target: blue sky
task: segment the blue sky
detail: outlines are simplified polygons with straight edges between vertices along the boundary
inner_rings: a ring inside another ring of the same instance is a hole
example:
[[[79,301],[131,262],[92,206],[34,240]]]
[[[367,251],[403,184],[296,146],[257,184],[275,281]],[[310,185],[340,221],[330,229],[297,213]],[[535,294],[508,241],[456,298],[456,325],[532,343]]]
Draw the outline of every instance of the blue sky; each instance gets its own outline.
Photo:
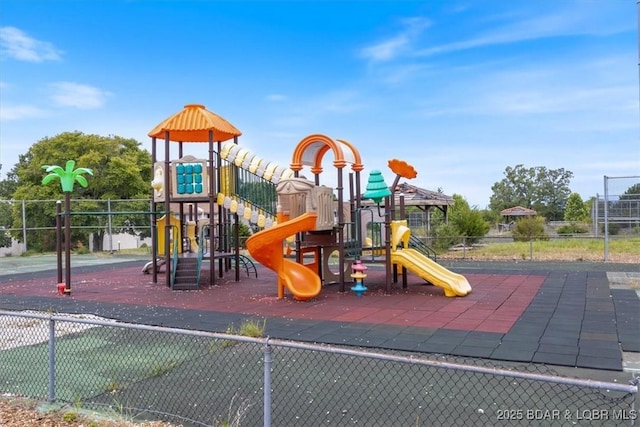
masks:
[[[604,192],[603,176],[622,177],[640,175],[640,129],[637,9],[636,0],[292,1],[52,1],[2,0],[0,7],[0,158],[2,179],[34,142],[70,130],[135,138],[150,152],[149,130],[187,104],[198,103],[224,117],[244,133],[238,142],[264,158],[288,166],[296,144],[308,134],[321,133],[356,144],[365,163],[364,184],[370,170],[380,168],[389,184],[393,179],[386,162],[393,157],[408,161],[419,172],[412,185],[464,196],[472,206],[487,207],[493,184],[503,179],[506,166],[563,168],[574,173],[570,188],[585,199]],[[620,194],[640,179],[610,180],[609,194]],[[322,184],[335,186],[330,157],[326,155]],[[201,145],[190,144],[185,153],[207,156]]]

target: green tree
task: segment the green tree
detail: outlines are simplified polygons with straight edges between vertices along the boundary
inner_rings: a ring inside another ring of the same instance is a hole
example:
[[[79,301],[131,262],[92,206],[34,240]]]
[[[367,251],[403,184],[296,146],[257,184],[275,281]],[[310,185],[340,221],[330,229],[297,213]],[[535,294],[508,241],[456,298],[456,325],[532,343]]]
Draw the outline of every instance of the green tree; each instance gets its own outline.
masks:
[[[12,219],[11,214],[12,204],[11,200],[17,184],[15,174],[9,173],[8,172],[6,180],[0,180],[0,247],[9,247],[11,244],[11,236],[7,230],[12,227]],[[0,165],[0,170],[2,169],[2,165]]]
[[[41,186],[42,166],[48,164],[63,164],[70,158],[74,158],[78,163],[94,172],[90,187],[74,189],[74,198],[81,199],[73,202],[72,211],[89,211],[104,210],[104,203],[99,203],[93,200],[122,199],[148,199],[150,195],[150,182],[152,178],[151,156],[147,151],[140,148],[140,143],[133,139],[127,139],[117,136],[89,135],[76,131],[62,133],[51,138],[44,138],[32,145],[27,152],[19,157],[19,161],[12,171],[17,178],[17,186],[13,194],[13,199],[40,200],[61,200],[62,192],[60,186]],[[87,242],[89,233],[93,233],[95,250],[102,250],[103,237],[107,230],[108,216],[77,215],[72,218],[74,228],[71,240]],[[55,202],[48,204],[27,203],[25,215],[27,227],[55,227]],[[29,248],[36,250],[53,250],[55,246],[55,231],[42,230],[28,231]],[[128,220],[128,229],[133,219],[136,227],[148,226],[149,215],[138,215],[133,218],[115,214],[112,218],[112,228],[123,227]],[[14,228],[22,227],[22,217],[21,206],[14,205],[12,212]],[[14,237],[21,239],[21,233],[14,232]],[[143,203],[144,210],[148,210],[148,203]]]
[[[484,219],[481,211],[471,208],[466,200],[461,195],[453,194],[454,204],[451,208],[449,219],[454,226],[459,235],[465,237],[466,244],[473,244],[478,242],[490,230],[490,224]]]
[[[10,171],[7,175],[7,178],[3,180],[0,180],[0,200],[8,200],[13,198],[13,194],[18,185],[17,180],[16,174]],[[1,164],[0,169],[1,171]]]
[[[11,226],[11,203],[6,201],[0,201],[0,247],[7,247],[11,246],[11,234],[7,231]]]
[[[621,200],[636,200],[640,201],[640,182],[629,187],[620,197]]]
[[[558,169],[548,169],[544,166],[527,168],[519,164],[514,167],[507,167],[504,173],[505,177],[500,181],[495,183],[492,187],[493,194],[490,198],[490,207],[495,213],[510,207],[519,206],[534,209],[541,215],[551,220],[562,220],[566,202],[570,194],[569,183],[574,174],[562,168]]]
[[[636,217],[640,207],[640,182],[629,187],[623,194],[619,196],[619,200],[612,203],[610,207],[610,212],[614,212],[620,216],[629,218]],[[638,223],[640,222],[640,217],[633,222],[628,221],[618,224],[616,232],[622,229],[631,229],[634,227],[638,227]],[[611,231],[611,223],[609,226],[610,235]]]
[[[434,246],[437,250],[442,251],[446,251],[451,247],[456,245],[462,243],[462,238],[459,233],[455,224],[442,222],[435,226],[433,230],[434,240]]]
[[[567,221],[583,222],[589,220],[589,211],[578,193],[572,193],[569,197],[566,204],[564,215],[564,220]]]

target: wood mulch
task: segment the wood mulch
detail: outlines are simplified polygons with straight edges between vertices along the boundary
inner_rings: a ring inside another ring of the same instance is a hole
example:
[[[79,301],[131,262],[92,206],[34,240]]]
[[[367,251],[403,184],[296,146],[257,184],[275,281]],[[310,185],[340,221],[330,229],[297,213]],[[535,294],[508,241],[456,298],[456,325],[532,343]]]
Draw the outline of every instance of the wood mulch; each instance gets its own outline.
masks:
[[[124,420],[98,419],[77,412],[72,409],[53,411],[54,412],[43,413],[36,408],[37,403],[31,400],[19,398],[4,398],[0,397],[0,426],[5,427],[175,427],[174,425],[161,422],[155,422],[135,423]]]

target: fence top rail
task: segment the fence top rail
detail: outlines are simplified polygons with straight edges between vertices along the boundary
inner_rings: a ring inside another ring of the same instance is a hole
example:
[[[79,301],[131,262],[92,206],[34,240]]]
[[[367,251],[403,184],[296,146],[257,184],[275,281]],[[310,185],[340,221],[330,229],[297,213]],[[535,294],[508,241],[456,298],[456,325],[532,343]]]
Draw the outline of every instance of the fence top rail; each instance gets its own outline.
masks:
[[[459,363],[423,359],[418,356],[406,356],[375,352],[370,350],[354,349],[334,346],[275,339],[264,337],[257,338],[223,333],[127,323],[107,318],[100,320],[93,318],[85,318],[70,315],[27,311],[13,311],[0,309],[0,316],[8,316],[29,318],[52,322],[68,322],[110,327],[119,327],[124,328],[218,339],[238,341],[248,343],[259,344],[265,347],[274,346],[366,358],[445,369],[454,369],[469,372],[538,381],[542,381],[575,386],[637,394],[640,381],[640,377],[635,377],[627,384],[566,377],[517,371],[501,368],[467,365]]]

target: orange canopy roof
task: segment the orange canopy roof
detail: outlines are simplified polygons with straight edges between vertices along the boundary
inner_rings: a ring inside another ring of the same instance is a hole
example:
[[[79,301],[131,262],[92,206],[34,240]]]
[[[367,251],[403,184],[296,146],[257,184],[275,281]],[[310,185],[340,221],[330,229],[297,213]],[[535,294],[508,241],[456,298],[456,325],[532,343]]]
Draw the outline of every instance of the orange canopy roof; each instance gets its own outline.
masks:
[[[169,140],[179,142],[209,142],[209,131],[213,131],[213,141],[225,141],[241,135],[241,132],[229,122],[223,118],[212,112],[207,110],[204,105],[196,104],[188,104],[179,112],[166,119],[149,132],[148,136],[163,139],[165,138],[165,132],[169,131]]]

